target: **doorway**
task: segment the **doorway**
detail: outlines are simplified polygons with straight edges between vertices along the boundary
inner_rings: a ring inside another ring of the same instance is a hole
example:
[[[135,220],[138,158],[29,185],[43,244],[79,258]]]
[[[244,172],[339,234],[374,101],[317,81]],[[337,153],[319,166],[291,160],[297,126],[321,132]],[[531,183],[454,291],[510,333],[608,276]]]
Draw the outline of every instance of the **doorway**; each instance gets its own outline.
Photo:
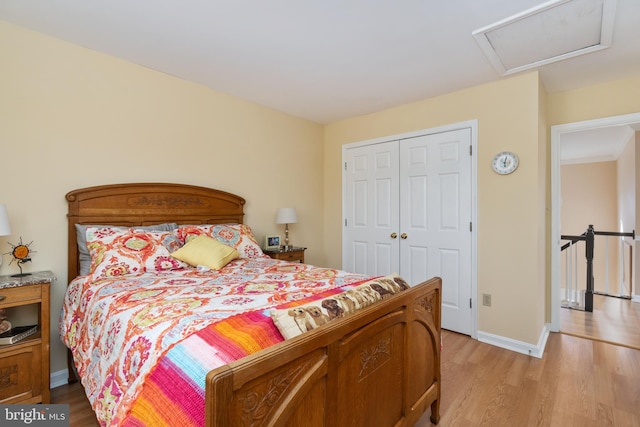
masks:
[[[551,250],[551,294],[550,298],[551,308],[551,317],[550,332],[560,332],[561,308],[561,255],[560,251],[561,243],[561,175],[560,169],[561,159],[561,143],[572,133],[582,131],[595,130],[615,126],[629,126],[636,132],[640,130],[640,113],[610,117],[581,122],[571,123],[563,125],[552,126],[551,131]],[[633,293],[638,294],[637,288]]]

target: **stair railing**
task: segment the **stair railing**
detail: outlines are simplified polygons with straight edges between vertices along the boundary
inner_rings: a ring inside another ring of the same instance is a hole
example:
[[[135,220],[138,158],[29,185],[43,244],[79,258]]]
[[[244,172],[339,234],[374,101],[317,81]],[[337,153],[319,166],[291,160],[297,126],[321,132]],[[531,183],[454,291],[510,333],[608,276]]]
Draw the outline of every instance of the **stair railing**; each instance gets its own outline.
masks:
[[[566,274],[565,283],[568,285],[567,290],[568,295],[566,299],[569,303],[562,307],[571,308],[580,308],[584,304],[584,311],[593,312],[593,295],[598,294],[608,296],[613,296],[630,299],[632,295],[632,283],[633,279],[632,270],[633,246],[622,238],[621,249],[622,247],[620,267],[622,272],[621,286],[623,290],[619,295],[613,295],[609,293],[609,252],[608,239],[606,243],[605,256],[606,292],[596,292],[594,289],[594,275],[593,266],[595,242],[595,236],[605,236],[628,237],[635,238],[635,232],[617,232],[595,231],[593,225],[589,225],[586,231],[582,234],[578,236],[562,235],[560,239],[570,241],[561,247],[561,251],[566,251],[567,255],[566,260]],[[584,294],[584,301],[581,301],[582,290],[578,290],[577,279],[577,266],[578,268],[576,244],[581,241],[585,241],[586,280]],[[626,270],[624,267],[624,253],[625,243],[629,250],[629,275],[627,276],[629,284],[629,291],[628,296],[624,294],[624,273]],[[573,259],[575,256],[575,264]]]

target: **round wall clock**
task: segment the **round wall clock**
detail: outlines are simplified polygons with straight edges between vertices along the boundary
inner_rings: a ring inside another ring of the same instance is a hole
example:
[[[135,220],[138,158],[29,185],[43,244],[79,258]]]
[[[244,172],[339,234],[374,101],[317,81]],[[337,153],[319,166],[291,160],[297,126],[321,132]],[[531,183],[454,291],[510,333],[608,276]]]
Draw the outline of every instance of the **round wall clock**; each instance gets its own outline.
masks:
[[[503,175],[509,174],[513,172],[517,169],[519,162],[518,156],[515,153],[507,151],[497,153],[492,162],[493,170],[497,173]]]

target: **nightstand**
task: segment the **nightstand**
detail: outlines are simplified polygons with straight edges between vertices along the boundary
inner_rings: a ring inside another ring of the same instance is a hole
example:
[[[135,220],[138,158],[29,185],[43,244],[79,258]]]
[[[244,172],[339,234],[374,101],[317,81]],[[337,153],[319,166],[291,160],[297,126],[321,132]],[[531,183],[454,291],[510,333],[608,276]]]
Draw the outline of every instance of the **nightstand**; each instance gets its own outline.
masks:
[[[297,261],[304,264],[304,251],[307,249],[304,247],[296,247],[290,246],[286,251],[283,246],[279,249],[270,250],[268,249],[263,250],[264,253],[275,259],[290,261]]]
[[[22,277],[0,276],[0,308],[20,307],[35,304],[37,307],[39,331],[14,344],[0,345],[0,404],[19,404],[50,403],[50,284],[57,279],[51,271],[41,271]]]

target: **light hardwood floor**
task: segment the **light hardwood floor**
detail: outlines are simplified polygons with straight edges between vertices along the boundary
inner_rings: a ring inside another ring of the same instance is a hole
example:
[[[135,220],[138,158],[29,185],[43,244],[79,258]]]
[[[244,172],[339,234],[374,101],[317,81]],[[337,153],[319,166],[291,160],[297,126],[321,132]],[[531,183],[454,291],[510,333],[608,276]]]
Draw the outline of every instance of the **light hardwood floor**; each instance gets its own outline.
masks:
[[[543,357],[539,359],[482,343],[462,335],[443,330],[441,426],[558,426],[601,427],[606,426],[623,427],[640,426],[640,350],[553,332],[550,336]],[[70,403],[70,427],[89,427],[98,425],[81,387],[77,384],[52,389],[52,403]],[[415,427],[431,426],[428,410]]]
[[[88,427],[101,426],[98,422],[81,385],[79,382],[73,384],[61,386],[51,389],[51,404],[70,404],[70,418],[69,423],[70,427]]]
[[[617,344],[633,348],[640,349],[640,303],[624,299],[599,295],[594,295],[594,305],[592,313],[577,310],[561,309],[560,314],[561,321],[560,328],[563,333]]]
[[[582,427],[597,426],[640,426],[640,351],[634,349],[557,333],[550,334],[543,357],[539,359],[502,349],[445,331],[443,335],[441,426],[578,426]],[[416,427],[430,426],[428,414],[424,415]]]

